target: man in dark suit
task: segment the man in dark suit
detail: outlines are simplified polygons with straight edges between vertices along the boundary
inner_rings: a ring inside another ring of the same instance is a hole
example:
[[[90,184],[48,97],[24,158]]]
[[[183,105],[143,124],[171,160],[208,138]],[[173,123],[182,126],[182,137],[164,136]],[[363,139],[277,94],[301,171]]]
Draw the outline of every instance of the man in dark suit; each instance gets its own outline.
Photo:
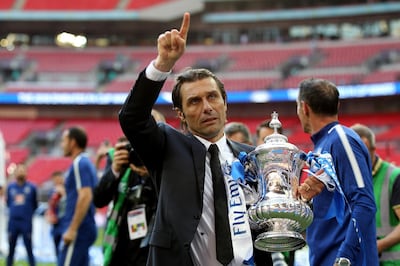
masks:
[[[254,265],[254,258],[251,231],[248,221],[243,193],[237,184],[230,176],[230,165],[241,151],[250,152],[254,147],[228,140],[224,134],[224,126],[226,122],[227,100],[225,90],[220,80],[212,73],[205,69],[194,69],[188,70],[178,76],[172,94],[174,109],[186,129],[184,133],[162,123],[157,124],[151,115],[151,110],[167,77],[180,57],[184,54],[191,15],[185,13],[180,30],[174,29],[158,36],[158,55],[140,75],[120,111],[119,118],[124,133],[145,164],[156,184],[159,198],[155,222],[150,241],[150,252],[147,265]],[[232,254],[223,262],[217,254],[217,235],[219,230],[214,226],[215,206],[213,180],[214,173],[210,166],[211,152],[207,150],[216,143],[219,152],[218,156],[223,170],[223,182],[225,183],[227,208],[230,236],[226,241]],[[263,258],[255,255],[256,265],[272,265],[271,258],[267,256]]]

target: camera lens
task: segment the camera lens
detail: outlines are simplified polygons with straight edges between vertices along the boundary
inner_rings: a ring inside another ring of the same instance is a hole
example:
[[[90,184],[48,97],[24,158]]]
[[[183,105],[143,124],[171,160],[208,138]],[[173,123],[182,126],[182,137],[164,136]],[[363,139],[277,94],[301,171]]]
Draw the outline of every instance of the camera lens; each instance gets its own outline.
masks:
[[[130,143],[128,143],[125,145],[125,149],[129,151],[133,148],[132,147]]]

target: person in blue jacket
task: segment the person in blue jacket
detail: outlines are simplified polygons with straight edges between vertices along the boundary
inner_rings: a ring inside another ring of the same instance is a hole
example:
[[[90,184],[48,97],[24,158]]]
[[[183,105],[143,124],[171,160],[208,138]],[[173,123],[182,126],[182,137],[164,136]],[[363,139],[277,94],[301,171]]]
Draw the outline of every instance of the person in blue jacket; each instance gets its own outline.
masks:
[[[25,164],[17,164],[15,171],[15,180],[8,185],[7,192],[7,206],[9,210],[8,230],[9,252],[7,259],[7,266],[12,266],[14,258],[15,249],[18,237],[22,235],[24,244],[26,249],[30,266],[35,266],[35,260],[32,248],[32,221],[34,212],[38,206],[37,195],[37,189],[35,185],[27,180],[27,169]]]
[[[61,142],[61,146],[64,152],[64,156],[72,158],[72,163],[65,175],[65,186],[66,200],[65,213],[60,220],[60,225],[63,229],[63,234],[59,249],[58,262],[59,266],[71,265],[88,266],[90,261],[89,256],[89,249],[96,239],[97,235],[97,229],[94,217],[95,215],[95,207],[93,203],[93,191],[97,183],[97,176],[95,167],[89,156],[85,151],[87,146],[87,133],[81,127],[71,127],[63,131]]]
[[[309,248],[310,264],[318,266],[347,265],[369,265],[374,266],[379,265],[376,238],[375,214],[376,210],[373,191],[371,165],[369,154],[364,144],[357,134],[351,129],[342,125],[338,121],[339,92],[336,86],[327,80],[310,78],[305,80],[300,83],[297,101],[297,113],[304,131],[310,134],[314,147],[313,153],[317,156],[331,159],[326,161],[330,171],[325,170],[335,182],[336,188],[331,192],[325,187],[322,192],[313,198],[313,205],[314,219],[311,225],[306,230],[307,241]],[[305,191],[312,191],[313,187],[308,185],[307,178],[302,186]]]

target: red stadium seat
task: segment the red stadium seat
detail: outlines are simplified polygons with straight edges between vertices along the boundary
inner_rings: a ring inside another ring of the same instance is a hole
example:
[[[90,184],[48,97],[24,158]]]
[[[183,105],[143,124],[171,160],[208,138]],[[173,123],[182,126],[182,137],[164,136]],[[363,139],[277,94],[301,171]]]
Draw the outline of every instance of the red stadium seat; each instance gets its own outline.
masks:
[[[14,145],[18,144],[29,135],[31,129],[32,123],[30,120],[18,119],[2,119],[0,123],[0,129],[3,135],[4,140],[6,144],[6,146],[10,145]]]
[[[222,78],[222,81],[227,92],[232,91],[247,91],[260,90],[264,90],[268,89],[273,82],[273,81],[277,79],[277,76],[276,78],[266,77],[249,77],[243,78],[237,77],[239,78]]]
[[[26,10],[93,10],[114,10],[119,2],[118,0],[98,0],[94,1],[88,0],[75,1],[67,0],[60,0],[56,1],[50,0],[26,0],[23,9]]]
[[[68,169],[72,162],[70,158],[62,158],[64,157],[58,158],[59,157],[41,155],[36,157],[33,161],[28,167],[28,180],[38,185],[39,185],[46,181],[50,179],[51,175],[54,171],[64,171]]]
[[[14,163],[18,164],[19,163],[24,163],[28,157],[30,152],[28,148],[24,148],[14,147],[7,149],[7,150],[9,157],[6,161],[7,165]]]
[[[397,166],[400,167],[400,152],[398,152],[398,153],[390,155],[389,157],[385,158],[384,159],[393,163]]]
[[[62,49],[58,48],[40,48],[36,49],[29,49],[24,53],[24,57],[36,64],[36,71],[39,72],[87,72],[95,70],[100,61],[106,59],[114,59],[116,55],[115,51],[106,49],[94,50],[89,49],[87,50]]]
[[[88,147],[92,147],[96,148],[105,140],[109,140],[113,145],[119,137],[123,136],[123,134],[117,118],[116,118],[112,120],[102,120],[84,119],[68,120],[63,126],[64,129],[68,128],[72,126],[79,126],[85,129],[88,136]]]
[[[95,84],[85,84],[87,85],[76,83],[61,83],[54,82],[50,83],[40,82],[8,82],[5,86],[4,91],[11,92],[73,92],[77,93],[82,92],[95,92],[96,88]]]
[[[228,90],[261,90],[269,88],[286,88],[297,87],[299,82],[304,79],[313,76],[328,79],[339,85],[363,83],[384,82],[389,82],[397,80],[399,75],[394,66],[383,68],[393,70],[381,70],[366,74],[364,65],[374,56],[400,45],[398,41],[388,40],[373,40],[366,45],[362,42],[347,42],[341,43],[321,42],[315,50],[311,48],[309,43],[268,44],[190,46],[184,56],[177,63],[172,72],[179,73],[187,67],[205,67],[210,69],[222,78]],[[48,80],[56,74],[55,80],[63,75],[68,82],[68,75],[73,74],[72,80],[83,79],[92,79],[84,82],[77,82],[72,86],[57,81],[55,91],[65,91],[88,92],[94,91],[113,92],[124,92],[131,84],[138,72],[144,69],[147,65],[156,55],[154,48],[144,47],[132,47],[71,49],[32,47],[25,51],[0,52],[0,60],[11,60],[19,56],[31,62],[39,76],[43,74]],[[109,83],[98,85],[95,75],[100,63],[106,60],[114,60],[120,54],[130,61],[129,72],[123,76],[119,75]],[[300,58],[311,60],[311,55],[316,51],[322,54],[320,63],[307,65],[302,69],[291,72],[288,78],[281,79],[282,66]],[[29,82],[27,83],[10,83],[5,86],[5,91],[47,91],[53,89],[40,82]],[[168,86],[164,87],[164,91],[171,91],[172,87],[167,80]],[[90,74],[82,78],[81,74]]]
[[[164,2],[171,1],[169,0],[130,0],[126,7],[127,10],[137,10],[142,9],[153,6],[154,5],[160,4]]]
[[[316,67],[332,67],[355,66],[360,65],[367,62],[366,60],[376,55],[380,52],[389,49],[397,49],[399,44],[396,42],[376,42],[358,42],[351,44],[343,43],[328,45],[317,47],[320,51],[324,58]]]
[[[364,77],[361,81],[361,83],[375,83],[392,82],[399,81],[400,79],[400,70],[380,70],[378,71],[377,71],[370,73]]]
[[[0,10],[7,10],[12,8],[14,4],[15,0],[3,0],[1,1],[0,2]]]
[[[377,135],[376,137],[378,141],[391,141],[399,139],[400,133],[400,125],[399,125],[389,128],[388,130]],[[397,119],[399,119],[400,117],[400,115],[399,115]]]
[[[264,70],[270,70],[275,69],[281,65],[281,64],[289,59],[294,56],[305,56],[309,54],[309,48],[297,48],[289,47],[281,48],[278,46],[269,46],[262,48],[255,46],[250,46],[246,49],[238,50],[229,53],[229,57],[232,61],[232,65],[229,69],[233,71]]]
[[[312,78],[310,77],[326,79],[336,84],[337,85],[341,85],[354,84],[354,81],[359,78],[360,74],[354,73],[331,74],[327,73],[324,73],[322,74],[315,74],[314,76],[308,75],[290,76],[289,78],[285,79],[282,85],[283,88],[298,88],[299,85],[301,81],[307,78]]]
[[[34,120],[28,119],[0,119],[0,131],[2,132],[6,145],[9,146],[20,144],[23,140],[29,136],[29,134],[35,131],[46,131],[54,129],[58,123],[58,119],[32,119]]]
[[[103,89],[103,92],[124,92],[128,93],[131,88],[133,85],[133,81],[129,79],[130,80],[124,80],[116,79],[111,82],[105,85]]]

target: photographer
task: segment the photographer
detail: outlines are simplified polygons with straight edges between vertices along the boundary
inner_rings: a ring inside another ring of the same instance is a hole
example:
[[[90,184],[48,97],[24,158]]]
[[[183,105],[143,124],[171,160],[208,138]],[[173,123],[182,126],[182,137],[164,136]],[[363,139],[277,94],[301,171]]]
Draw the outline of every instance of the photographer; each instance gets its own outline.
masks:
[[[151,230],[150,226],[156,209],[156,193],[147,170],[124,136],[118,140],[115,146],[109,150],[106,169],[94,192],[94,203],[96,207],[100,208],[110,204],[106,227],[103,240],[104,266],[146,265],[148,251],[148,236]]]

